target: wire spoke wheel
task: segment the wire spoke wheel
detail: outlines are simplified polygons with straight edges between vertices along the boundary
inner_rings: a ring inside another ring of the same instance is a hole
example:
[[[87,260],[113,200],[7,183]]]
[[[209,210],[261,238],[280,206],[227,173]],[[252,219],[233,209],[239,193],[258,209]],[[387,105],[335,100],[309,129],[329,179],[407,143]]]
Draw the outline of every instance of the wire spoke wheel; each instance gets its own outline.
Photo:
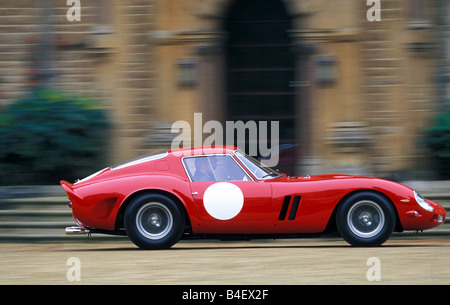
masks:
[[[350,209],[347,215],[347,222],[351,231],[356,235],[363,238],[370,238],[375,236],[381,231],[384,226],[385,222],[385,218],[384,213],[380,206],[376,203],[372,201],[367,200],[363,200],[355,203]]]
[[[125,211],[124,220],[125,229],[128,236],[132,242],[142,249],[165,249],[169,248],[174,244],[178,242],[184,232],[185,224],[185,218],[183,210],[181,206],[173,200],[165,196],[157,194],[144,194],[131,201]]]
[[[390,236],[395,228],[396,218],[396,214],[394,206],[386,197],[379,193],[367,191],[353,194],[341,202],[336,213],[336,223],[339,234],[352,246],[379,246],[385,242]]]
[[[158,202],[150,202],[143,205],[138,211],[136,217],[136,223],[138,231],[144,236],[150,239],[155,240],[160,239],[167,235],[172,228],[173,224],[173,218],[171,213],[167,207],[162,204]]]

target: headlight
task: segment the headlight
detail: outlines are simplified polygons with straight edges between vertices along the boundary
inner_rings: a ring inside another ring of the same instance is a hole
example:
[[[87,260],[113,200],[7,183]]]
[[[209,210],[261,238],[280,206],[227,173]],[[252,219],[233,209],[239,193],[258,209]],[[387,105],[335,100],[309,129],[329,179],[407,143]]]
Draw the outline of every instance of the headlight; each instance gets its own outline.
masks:
[[[414,190],[415,199],[418,204],[424,209],[427,211],[432,212],[434,211],[434,208],[427,202],[425,198],[420,195],[420,194],[415,191]]]

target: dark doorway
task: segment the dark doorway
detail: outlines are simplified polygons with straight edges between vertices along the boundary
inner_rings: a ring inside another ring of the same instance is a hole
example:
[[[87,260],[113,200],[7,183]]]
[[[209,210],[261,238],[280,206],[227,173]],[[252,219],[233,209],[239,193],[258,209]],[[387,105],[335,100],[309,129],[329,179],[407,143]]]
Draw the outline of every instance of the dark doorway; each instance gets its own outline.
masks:
[[[225,29],[227,33],[226,54],[226,79],[227,83],[226,96],[227,121],[255,121],[258,125],[260,121],[267,121],[270,127],[270,121],[279,121],[279,134],[280,154],[278,168],[285,173],[292,175],[295,167],[297,138],[296,129],[296,119],[297,115],[295,105],[296,91],[293,85],[295,80],[295,60],[289,31],[292,27],[290,17],[283,4],[280,0],[237,0],[230,8],[225,23]],[[258,140],[246,138],[246,146]],[[268,135],[268,141],[270,142],[270,129]],[[271,147],[270,143],[267,147]]]

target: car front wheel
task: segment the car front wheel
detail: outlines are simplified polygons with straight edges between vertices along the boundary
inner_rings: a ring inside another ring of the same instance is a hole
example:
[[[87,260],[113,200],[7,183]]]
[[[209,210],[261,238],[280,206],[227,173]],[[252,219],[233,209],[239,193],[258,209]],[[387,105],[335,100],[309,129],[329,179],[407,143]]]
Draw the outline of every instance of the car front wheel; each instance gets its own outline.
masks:
[[[136,198],[130,203],[125,212],[124,221],[125,229],[128,236],[132,242],[142,249],[165,249],[169,248],[174,244],[178,242],[183,233],[185,221],[183,212],[174,201],[164,196],[157,194],[146,194]]]
[[[364,192],[355,194],[346,199],[338,208],[336,222],[338,230],[341,235],[347,242],[353,246],[379,246],[387,240],[393,232],[395,225],[395,211],[391,203],[380,194],[368,192]]]

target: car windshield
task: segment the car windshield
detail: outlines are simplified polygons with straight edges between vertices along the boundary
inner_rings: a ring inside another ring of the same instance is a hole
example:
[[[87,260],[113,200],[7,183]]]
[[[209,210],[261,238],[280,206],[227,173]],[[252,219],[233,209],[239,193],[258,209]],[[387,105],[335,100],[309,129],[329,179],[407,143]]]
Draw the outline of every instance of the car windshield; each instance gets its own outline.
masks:
[[[263,166],[260,161],[246,154],[239,150],[236,150],[234,153],[241,163],[259,180],[272,179],[278,177],[280,177],[282,174],[272,169],[273,168]]]

